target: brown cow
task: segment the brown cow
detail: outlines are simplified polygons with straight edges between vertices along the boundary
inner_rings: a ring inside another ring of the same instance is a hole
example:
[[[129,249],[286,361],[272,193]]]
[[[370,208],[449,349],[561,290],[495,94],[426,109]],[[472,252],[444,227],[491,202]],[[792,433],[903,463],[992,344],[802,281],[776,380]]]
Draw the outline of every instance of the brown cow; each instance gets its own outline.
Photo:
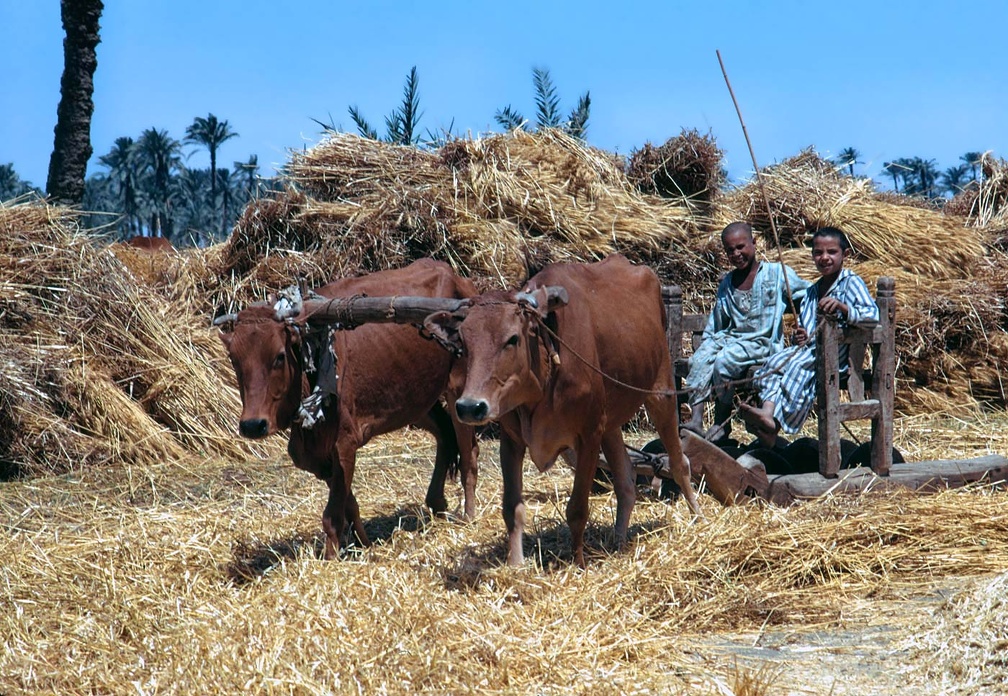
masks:
[[[327,559],[336,556],[348,517],[361,543],[369,543],[351,487],[357,450],[374,437],[414,424],[430,431],[438,441],[435,468],[425,502],[435,512],[445,511],[444,483],[449,468],[457,459],[464,492],[464,513],[467,519],[474,515],[478,448],[473,428],[456,422],[438,401],[447,389],[454,357],[435,342],[421,337],[416,327],[388,324],[370,324],[334,332],[331,344],[336,359],[336,393],[320,420],[310,429],[295,421],[302,401],[311,389],[302,365],[302,350],[308,329],[297,321],[280,321],[272,305],[253,305],[236,314],[233,332],[220,334],[235,369],[243,405],[239,429],[244,437],[261,438],[290,427],[288,451],[295,465],[328,482],[329,498],[322,517]],[[471,281],[457,277],[446,263],[423,259],[405,268],[339,280],[316,290],[324,297],[403,295],[461,298],[476,294]]]
[[[522,292],[490,292],[473,299],[465,312],[434,314],[425,323],[443,341],[454,341],[459,352],[464,355],[465,385],[455,405],[460,420],[474,425],[496,420],[501,424],[500,455],[504,483],[503,515],[509,536],[509,565],[523,563],[524,504],[522,498],[522,463],[526,450],[542,472],[569,448],[576,453],[574,487],[566,509],[575,563],[584,566],[583,541],[589,510],[588,500],[601,449],[613,468],[617,506],[615,533],[618,544],[625,545],[636,490],[621,430],[643,403],[667,449],[674,479],[680,485],[693,512],[699,515],[699,506],[691,484],[689,463],[682,452],[670,356],[665,337],[665,316],[658,279],[647,267],[634,267],[621,255],[593,264],[556,264],[548,267],[528,281]]]

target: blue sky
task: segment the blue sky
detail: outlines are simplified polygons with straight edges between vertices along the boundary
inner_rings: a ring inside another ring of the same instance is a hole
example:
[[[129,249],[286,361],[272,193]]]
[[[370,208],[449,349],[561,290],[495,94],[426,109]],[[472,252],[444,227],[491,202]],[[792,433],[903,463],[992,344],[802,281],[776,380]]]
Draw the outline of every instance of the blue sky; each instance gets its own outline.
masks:
[[[922,1],[772,2],[550,2],[532,3],[337,1],[106,0],[96,71],[90,176],[118,136],[136,137],[152,126],[180,140],[194,117],[214,113],[240,134],[221,147],[220,166],[256,154],[266,176],[287,159],[288,150],[316,144],[321,132],[313,118],[354,129],[346,108],[354,104],[381,133],[385,116],[398,104],[409,68],[418,69],[423,129],[478,135],[495,129],[494,112],[507,105],[534,118],[533,67],[549,69],[566,114],[586,90],[593,99],[587,139],[593,146],[628,154],[648,141],[658,145],[688,127],[712,134],[726,155],[726,165],[735,180],[751,175],[752,162],[714,51],[720,49],[760,165],[780,161],[811,145],[827,157],[850,145],[863,154],[857,172],[877,177],[885,160],[914,156],[936,159],[941,170],[956,165],[964,152],[989,150],[1008,158],[1008,49],[1004,49],[1008,1],[978,0],[966,3]],[[62,31],[58,0],[0,0],[0,163],[13,163],[21,177],[43,187],[52,146],[62,64]],[[190,166],[208,167],[206,153],[187,146]]]

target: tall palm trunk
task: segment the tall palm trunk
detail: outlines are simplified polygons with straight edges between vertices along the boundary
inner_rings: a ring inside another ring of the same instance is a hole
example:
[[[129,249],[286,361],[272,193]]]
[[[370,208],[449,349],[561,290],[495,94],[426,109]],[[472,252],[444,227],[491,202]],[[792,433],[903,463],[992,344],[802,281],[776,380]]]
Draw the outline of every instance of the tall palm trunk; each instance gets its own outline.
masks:
[[[50,161],[46,188],[49,196],[58,201],[70,204],[80,204],[83,199],[87,163],[93,151],[90,139],[90,127],[93,110],[93,76],[97,66],[96,47],[99,42],[99,22],[103,8],[103,0],[61,0],[61,17],[65,32],[64,47],[64,69],[61,81],[61,97],[57,111],[57,123],[54,130],[54,149]]]

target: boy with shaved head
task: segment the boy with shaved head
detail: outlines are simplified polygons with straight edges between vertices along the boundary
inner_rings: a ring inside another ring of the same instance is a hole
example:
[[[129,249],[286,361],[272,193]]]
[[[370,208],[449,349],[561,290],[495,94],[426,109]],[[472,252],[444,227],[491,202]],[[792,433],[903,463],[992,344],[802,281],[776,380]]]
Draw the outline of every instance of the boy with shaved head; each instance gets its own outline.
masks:
[[[747,222],[733,222],[724,228],[721,237],[724,251],[733,269],[719,281],[715,303],[703,334],[703,341],[690,359],[688,375],[685,382],[692,411],[691,419],[682,426],[715,441],[730,433],[731,402],[734,391],[732,383],[744,377],[749,368],[760,364],[771,355],[783,349],[783,313],[791,305],[786,293],[789,287],[795,302],[802,298],[810,283],[798,277],[793,269],[781,263],[761,262],[757,257],[752,228]],[[714,425],[704,433],[703,427],[704,404],[713,395],[715,399]]]

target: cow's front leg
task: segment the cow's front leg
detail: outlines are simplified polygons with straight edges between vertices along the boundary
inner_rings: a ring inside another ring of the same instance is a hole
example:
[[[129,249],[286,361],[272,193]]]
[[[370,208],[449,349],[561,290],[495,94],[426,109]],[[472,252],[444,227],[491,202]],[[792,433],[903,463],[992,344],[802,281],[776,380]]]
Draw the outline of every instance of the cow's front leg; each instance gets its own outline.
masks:
[[[636,501],[636,488],[634,471],[620,429],[616,428],[604,434],[602,444],[602,449],[611,470],[617,503],[616,517],[614,531],[616,544],[621,551],[625,548],[628,538],[629,521]]]
[[[474,428],[463,424],[453,419],[459,450],[459,475],[463,490],[464,519],[471,520],[475,518],[476,490],[478,475],[478,466],[479,444]]]
[[[523,564],[523,535],[525,523],[525,507],[522,496],[523,484],[522,466],[526,449],[525,444],[513,439],[503,431],[500,438],[500,455],[503,484],[502,513],[508,533],[508,565],[519,566]]]
[[[324,558],[329,561],[338,558],[342,543],[343,532],[345,528],[348,497],[342,470],[339,466],[334,466],[332,475],[327,481],[329,489],[329,497],[322,518],[323,530],[326,536]]]
[[[584,549],[584,534],[589,514],[589,496],[597,467],[600,449],[600,440],[596,437],[581,441],[576,448],[577,458],[573,487],[566,510],[566,517],[571,534],[574,562],[581,568],[585,568]]]
[[[347,518],[351,524],[359,542],[363,546],[370,546],[371,543],[363,525],[359,505],[354,495],[351,490],[347,495],[346,510]]]
[[[334,466],[334,472],[338,469],[342,470],[343,478],[345,485],[345,507],[347,519],[362,546],[370,546],[370,540],[364,528],[358,503],[352,491],[352,483],[354,475],[358,442],[349,438],[342,438],[337,444],[339,459],[338,466]]]

